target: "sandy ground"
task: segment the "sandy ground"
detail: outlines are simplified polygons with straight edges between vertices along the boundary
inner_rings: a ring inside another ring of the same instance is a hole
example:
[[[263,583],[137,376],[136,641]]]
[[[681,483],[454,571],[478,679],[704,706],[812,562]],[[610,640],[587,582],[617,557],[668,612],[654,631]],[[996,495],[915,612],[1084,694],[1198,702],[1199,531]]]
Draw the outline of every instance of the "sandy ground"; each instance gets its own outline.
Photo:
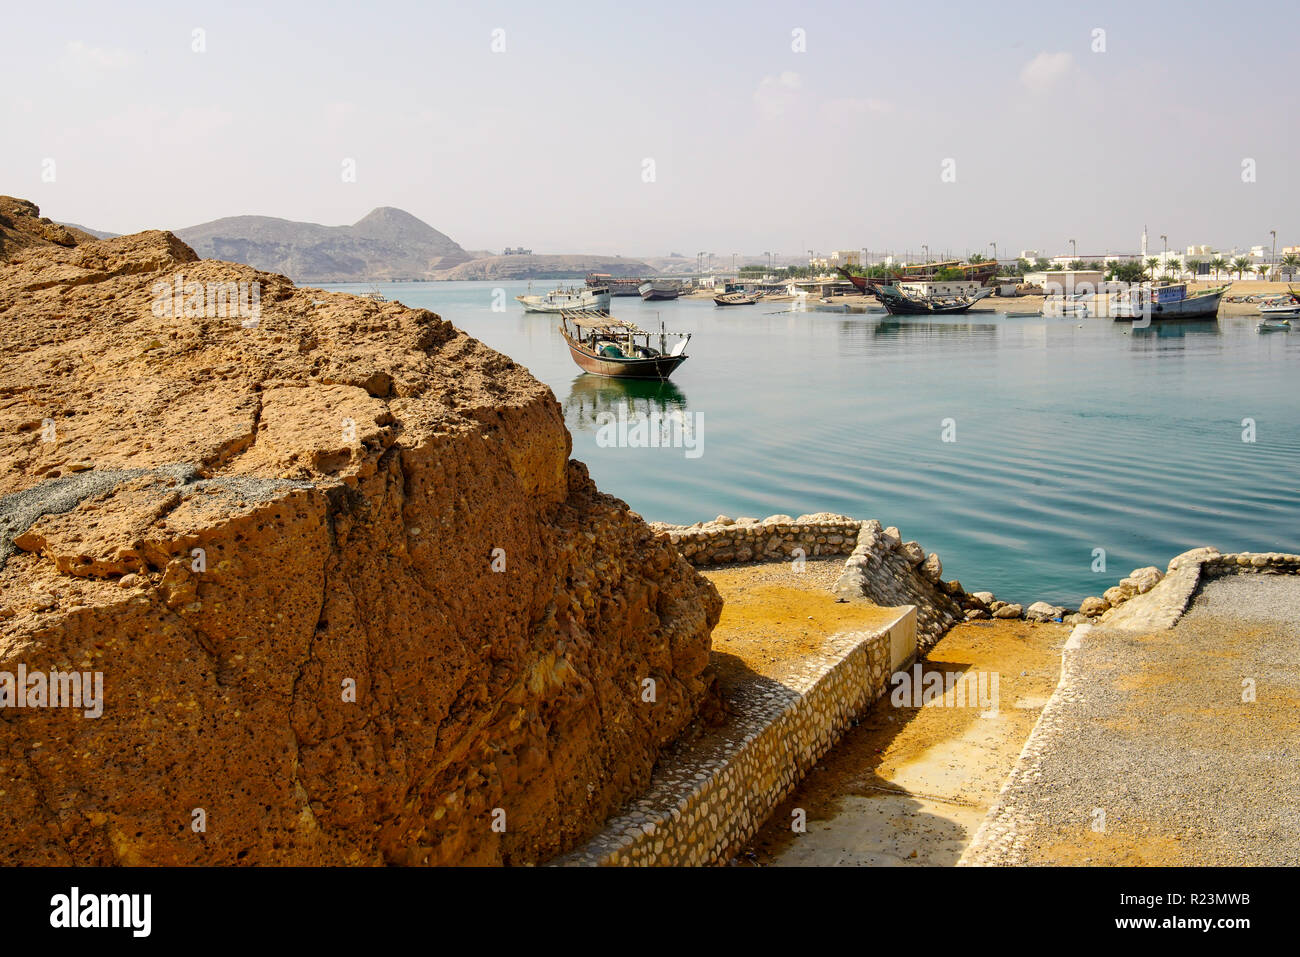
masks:
[[[804,657],[822,650],[830,636],[851,631],[874,630],[893,618],[891,611],[866,603],[839,601],[830,591],[843,569],[845,557],[807,560],[802,573],[796,573],[791,562],[738,565],[700,571],[716,585],[725,600],[722,616],[712,635],[713,661],[725,693],[728,683],[745,678],[747,671],[778,680]]]
[[[984,717],[977,707],[894,707],[886,697],[819,763],[737,859],[737,864],[954,864],[993,801],[1060,675],[1060,650],[1069,632],[1064,626],[1017,622],[973,622],[953,629],[930,653],[922,669],[973,678],[977,672],[998,673],[998,712]],[[870,604],[837,602],[830,589],[843,567],[842,558],[810,561],[798,577],[787,563],[739,566],[704,571],[724,595],[724,612],[714,635],[714,660],[724,688],[750,670],[778,679],[786,665],[819,648],[830,634],[878,626],[893,615]],[[795,807],[807,811],[807,832],[795,835],[789,827]]]

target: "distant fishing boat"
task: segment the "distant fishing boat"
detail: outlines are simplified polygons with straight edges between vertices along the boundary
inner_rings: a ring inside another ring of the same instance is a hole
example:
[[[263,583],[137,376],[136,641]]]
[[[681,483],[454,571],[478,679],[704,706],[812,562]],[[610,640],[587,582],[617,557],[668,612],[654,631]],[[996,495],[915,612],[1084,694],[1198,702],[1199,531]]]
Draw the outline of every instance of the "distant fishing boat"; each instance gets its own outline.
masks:
[[[1300,317],[1300,294],[1291,288],[1290,294],[1286,296],[1272,297],[1262,302],[1260,309],[1261,316],[1273,319],[1286,319]]]
[[[612,297],[639,296],[639,286],[645,282],[644,278],[622,277],[614,277],[609,274],[591,273],[586,276],[585,283],[588,288],[608,288]]]
[[[1289,319],[1269,317],[1261,319],[1257,326],[1257,331],[1261,332],[1276,331],[1289,331],[1291,327]]]
[[[692,335],[667,334],[661,324],[657,348],[651,345],[652,334],[627,321],[617,320],[605,312],[566,310],[562,314],[559,330],[567,343],[573,360],[585,372],[601,376],[617,378],[666,380],[688,357],[684,351]]]
[[[638,291],[643,300],[649,301],[654,300],[672,300],[678,298],[682,291],[680,283],[675,280],[649,280],[638,286]]]
[[[548,313],[559,313],[566,310],[608,310],[610,302],[610,291],[604,287],[586,289],[556,289],[544,295],[522,295],[515,297],[523,306],[525,312]]]
[[[761,294],[750,294],[741,292],[720,294],[714,297],[715,304],[719,306],[725,306],[748,305],[756,303],[761,298]]]
[[[992,287],[982,287],[971,293],[954,295],[926,295],[904,291],[896,284],[878,286],[874,292],[888,312],[894,315],[908,315],[929,314],[933,315],[962,313],[969,310],[975,303],[992,294]]]
[[[1130,321],[1147,316],[1154,320],[1216,317],[1221,300],[1231,284],[1188,295],[1187,283],[1174,283],[1162,286],[1144,287],[1117,298],[1112,315],[1116,321]]]

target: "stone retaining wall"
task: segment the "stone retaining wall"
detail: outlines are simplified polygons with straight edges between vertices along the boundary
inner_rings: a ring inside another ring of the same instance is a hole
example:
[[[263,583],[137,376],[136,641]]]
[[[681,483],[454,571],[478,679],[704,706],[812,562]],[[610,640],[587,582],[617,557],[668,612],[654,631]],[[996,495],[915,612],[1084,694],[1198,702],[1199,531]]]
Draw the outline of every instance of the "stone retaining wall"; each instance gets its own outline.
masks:
[[[848,555],[855,546],[861,522],[846,516],[829,513],[817,513],[793,518],[787,515],[774,515],[762,520],[746,517],[733,519],[723,515],[710,522],[685,526],[651,523],[651,528],[668,534],[670,540],[687,560],[696,566],[776,560],[796,557],[796,549],[802,549],[802,558]]]
[[[1106,610],[1093,620],[1111,628],[1144,631],[1168,629],[1172,627],[1190,604],[1203,580],[1235,574],[1300,574],[1300,555],[1281,553],[1237,553],[1221,554],[1216,548],[1207,546],[1183,553],[1171,560],[1165,574],[1153,567],[1136,570],[1116,586],[1106,590],[1102,599],[1090,598],[1084,601],[1085,611],[1105,606]]]
[[[916,617],[911,608],[902,611],[892,622],[874,633],[852,633],[833,637],[827,653],[807,659],[801,670],[778,681],[759,677],[731,694],[732,713],[725,725],[663,757],[648,790],[613,819],[587,845],[553,862],[558,865],[690,866],[724,863],[755,834],[768,816],[863,711],[886,692],[891,671],[906,664],[895,661],[892,649],[916,647]]]

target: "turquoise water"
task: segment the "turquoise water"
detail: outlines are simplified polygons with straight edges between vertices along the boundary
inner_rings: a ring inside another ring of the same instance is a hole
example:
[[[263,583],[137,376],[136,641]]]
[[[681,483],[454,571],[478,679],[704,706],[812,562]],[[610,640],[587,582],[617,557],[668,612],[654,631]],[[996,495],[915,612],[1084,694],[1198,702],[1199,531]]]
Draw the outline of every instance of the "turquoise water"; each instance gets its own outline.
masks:
[[[880,520],[941,555],[946,575],[1009,600],[1048,600],[1070,605],[1101,591],[1139,565],[1163,565],[1179,551],[1207,543],[1225,550],[1300,550],[1300,332],[1258,335],[1250,318],[1132,328],[1108,321],[975,314],[946,318],[775,311],[789,304],[720,308],[707,301],[645,303],[633,298],[613,299],[614,314],[657,329],[660,315],[670,331],[693,332],[688,360],[667,385],[625,384],[580,374],[549,316],[523,314],[514,299],[527,283],[381,283],[387,297],[432,310],[524,365],[554,390],[574,437],[574,450],[602,489],[621,498],[649,520],[688,523],[713,517],[827,511]],[[602,447],[596,415],[625,403],[637,411],[680,409],[697,428],[698,457],[681,447]],[[506,312],[492,311],[495,288],[505,289]],[[1243,419],[1254,420],[1255,442],[1243,442]],[[1104,549],[1106,569],[1094,572],[1094,549]],[[557,284],[539,281],[533,290],[543,292]]]

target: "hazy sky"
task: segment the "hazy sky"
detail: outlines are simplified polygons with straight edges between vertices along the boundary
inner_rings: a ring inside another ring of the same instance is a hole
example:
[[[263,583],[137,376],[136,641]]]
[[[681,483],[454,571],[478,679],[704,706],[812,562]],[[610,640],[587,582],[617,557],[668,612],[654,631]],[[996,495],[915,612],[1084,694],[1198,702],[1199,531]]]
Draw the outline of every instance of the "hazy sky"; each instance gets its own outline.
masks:
[[[1063,254],[1074,237],[1080,254],[1135,250],[1144,222],[1158,251],[1163,232],[1172,246],[1269,243],[1300,244],[1294,3],[813,3],[761,0],[733,3],[179,3],[8,4],[0,69],[0,191],[32,199],[51,217],[115,231],[183,227],[223,216],[255,213],[332,224],[352,223],[378,204],[405,208],[470,249],[522,245],[538,251],[642,255],[893,248],[1013,253],[1024,247]],[[343,182],[344,160],[355,160],[356,182]],[[1254,160],[1255,182],[1242,182],[1245,160]],[[205,52],[193,52],[195,29],[204,31]]]

